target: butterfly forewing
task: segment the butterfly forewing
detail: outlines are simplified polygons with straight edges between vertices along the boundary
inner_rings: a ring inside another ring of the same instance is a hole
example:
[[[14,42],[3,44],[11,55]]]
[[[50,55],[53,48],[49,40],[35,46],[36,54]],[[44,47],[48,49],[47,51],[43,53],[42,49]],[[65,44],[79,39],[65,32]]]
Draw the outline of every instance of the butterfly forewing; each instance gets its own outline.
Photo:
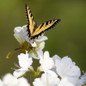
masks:
[[[32,39],[33,38],[37,37],[47,30],[51,29],[54,25],[60,21],[60,19],[56,20],[51,20],[44,23],[38,26],[38,29],[37,27],[32,35]]]
[[[30,9],[26,4],[25,6],[26,10],[26,14],[28,22],[27,29],[29,36],[30,38],[31,36],[31,35],[33,32],[35,28],[35,23],[33,19],[33,16]]]

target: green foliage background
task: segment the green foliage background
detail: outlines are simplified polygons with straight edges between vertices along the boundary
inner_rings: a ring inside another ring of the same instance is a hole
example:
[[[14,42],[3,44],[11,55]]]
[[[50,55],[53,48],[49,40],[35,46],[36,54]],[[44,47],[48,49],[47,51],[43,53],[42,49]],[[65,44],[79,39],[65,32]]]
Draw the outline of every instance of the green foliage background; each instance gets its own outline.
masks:
[[[76,63],[81,69],[82,70],[86,71],[86,33],[86,0],[4,0],[0,0],[0,77],[7,73],[7,72],[11,72],[13,71],[15,67],[14,65],[17,61],[17,55],[20,53],[18,53],[12,57],[13,58],[7,59],[5,58],[8,52],[14,49],[20,45],[18,43],[13,36],[14,31],[13,33],[14,28],[18,26],[22,26],[26,24],[27,23],[25,11],[25,4],[27,4],[30,6],[32,13],[34,16],[34,18],[38,25],[43,22],[52,19],[56,19],[60,18],[61,20],[62,21],[58,24],[51,30],[45,33],[45,34],[48,38],[48,39],[45,46],[44,51],[47,50],[50,52],[50,56],[57,54],[62,57],[64,56],[68,56],[72,58],[72,60],[76,62]]]

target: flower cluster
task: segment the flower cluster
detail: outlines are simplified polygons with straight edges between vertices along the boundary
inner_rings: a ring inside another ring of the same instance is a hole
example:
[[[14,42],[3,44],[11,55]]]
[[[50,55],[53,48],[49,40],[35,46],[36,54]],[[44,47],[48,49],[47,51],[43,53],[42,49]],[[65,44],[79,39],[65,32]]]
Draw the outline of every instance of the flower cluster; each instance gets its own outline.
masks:
[[[76,62],[74,62],[67,56],[66,56],[62,58],[57,55],[55,55],[52,57],[51,58],[48,51],[42,52],[44,51],[42,51],[45,45],[45,42],[43,41],[47,40],[47,37],[43,34],[36,39],[32,40],[31,41],[27,35],[26,26],[22,26],[24,27],[16,27],[14,30],[14,35],[17,40],[20,44],[21,45],[20,49],[25,51],[25,53],[20,53],[20,55],[18,55],[18,62],[19,66],[14,70],[13,75],[11,74],[6,74],[0,81],[0,86],[82,86],[86,84],[86,74],[85,72],[82,76],[81,73],[80,68],[74,63]],[[33,66],[34,62],[34,59],[38,62],[39,66],[38,67],[35,63],[35,67]]]

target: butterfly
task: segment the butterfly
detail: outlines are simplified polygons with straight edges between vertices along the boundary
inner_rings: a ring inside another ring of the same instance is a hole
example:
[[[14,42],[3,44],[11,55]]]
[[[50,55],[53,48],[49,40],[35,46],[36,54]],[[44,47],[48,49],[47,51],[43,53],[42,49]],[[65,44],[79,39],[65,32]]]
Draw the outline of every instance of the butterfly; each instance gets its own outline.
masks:
[[[34,39],[41,35],[41,34],[55,26],[59,21],[60,23],[60,19],[55,19],[47,21],[41,24],[37,27],[35,23],[34,18],[29,7],[26,5],[25,6],[27,19],[28,20],[27,27],[26,26],[27,30],[29,39]]]

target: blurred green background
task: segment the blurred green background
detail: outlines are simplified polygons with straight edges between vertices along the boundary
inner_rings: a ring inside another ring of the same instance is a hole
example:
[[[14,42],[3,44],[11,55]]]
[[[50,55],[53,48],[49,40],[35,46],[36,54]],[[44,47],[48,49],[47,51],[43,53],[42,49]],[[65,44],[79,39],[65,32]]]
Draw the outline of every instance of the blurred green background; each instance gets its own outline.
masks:
[[[18,26],[22,26],[26,24],[27,23],[25,11],[25,4],[27,4],[29,5],[35,20],[38,25],[44,22],[45,21],[52,19],[56,19],[60,18],[61,20],[62,21],[58,24],[51,30],[45,33],[45,34],[48,38],[48,39],[45,46],[44,51],[48,50],[50,52],[50,56],[52,56],[56,54],[58,54],[60,57],[67,56],[71,57],[73,61],[77,62],[76,63],[80,68],[82,70],[86,71],[86,33],[86,0],[4,0],[0,0],[0,77],[4,75],[4,74],[8,72],[12,72],[15,67],[14,65],[17,61],[17,55],[13,55],[13,58],[7,59],[5,58],[8,52],[14,49],[20,45],[18,43],[13,36],[14,31],[13,33],[14,28]]]

